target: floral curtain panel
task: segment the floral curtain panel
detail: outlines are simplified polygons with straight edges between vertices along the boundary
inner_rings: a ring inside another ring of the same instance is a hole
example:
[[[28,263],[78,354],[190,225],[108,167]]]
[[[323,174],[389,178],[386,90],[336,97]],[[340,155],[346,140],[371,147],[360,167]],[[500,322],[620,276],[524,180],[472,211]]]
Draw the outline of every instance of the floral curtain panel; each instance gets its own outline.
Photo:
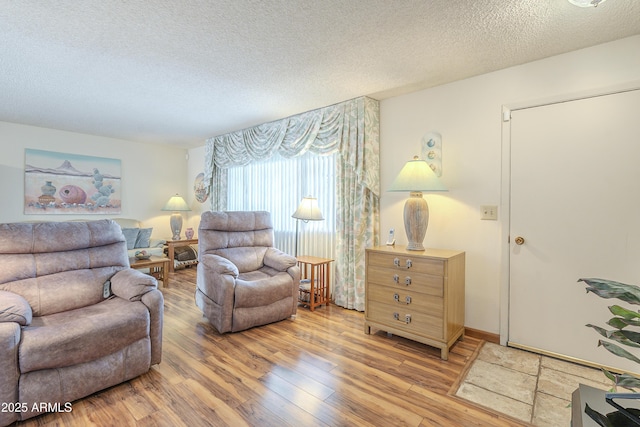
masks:
[[[336,176],[337,188],[337,242],[336,279],[334,289],[334,299],[336,304],[348,308],[364,312],[365,272],[365,248],[379,245],[380,228],[379,226],[380,202],[379,155],[379,102],[368,98],[360,98],[363,102],[352,104],[350,109],[346,111],[342,142]]]
[[[337,171],[337,235],[336,278],[333,293],[336,304],[351,309],[364,311],[364,272],[365,248],[379,244],[379,102],[366,97],[362,97],[251,128],[208,139],[205,148],[205,175],[204,182],[210,189],[212,210],[222,210],[226,209],[227,189],[225,169],[267,159],[277,153],[286,158],[298,156],[310,151],[321,156],[339,152]]]

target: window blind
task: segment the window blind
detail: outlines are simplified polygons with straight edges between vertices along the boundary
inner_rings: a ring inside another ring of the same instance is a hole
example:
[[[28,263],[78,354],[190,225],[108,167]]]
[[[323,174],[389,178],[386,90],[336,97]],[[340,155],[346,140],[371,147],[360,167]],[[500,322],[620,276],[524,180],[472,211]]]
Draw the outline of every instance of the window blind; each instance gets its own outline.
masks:
[[[336,210],[335,189],[336,154],[321,156],[308,152],[302,156],[291,158],[286,158],[276,155],[267,160],[228,169],[228,185],[227,210],[264,210],[271,213],[274,229],[274,243],[275,247],[293,255],[296,236],[296,219],[291,217],[303,198],[309,196],[317,198],[319,207],[324,217],[323,221],[299,222],[298,254],[334,259]]]

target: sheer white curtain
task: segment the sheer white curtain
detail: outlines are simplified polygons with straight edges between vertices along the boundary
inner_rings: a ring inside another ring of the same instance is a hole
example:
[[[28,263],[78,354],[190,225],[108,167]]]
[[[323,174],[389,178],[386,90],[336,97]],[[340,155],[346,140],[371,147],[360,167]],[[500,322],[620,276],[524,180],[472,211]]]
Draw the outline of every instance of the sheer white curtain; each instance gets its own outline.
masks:
[[[318,205],[325,219],[321,221],[299,222],[298,254],[335,259],[335,215],[336,211],[335,188],[336,154],[323,156],[308,152],[302,156],[291,158],[286,158],[276,155],[267,160],[227,169],[227,210],[265,210],[272,214],[276,247],[290,254],[294,254],[296,222],[291,216],[306,195],[318,198]]]

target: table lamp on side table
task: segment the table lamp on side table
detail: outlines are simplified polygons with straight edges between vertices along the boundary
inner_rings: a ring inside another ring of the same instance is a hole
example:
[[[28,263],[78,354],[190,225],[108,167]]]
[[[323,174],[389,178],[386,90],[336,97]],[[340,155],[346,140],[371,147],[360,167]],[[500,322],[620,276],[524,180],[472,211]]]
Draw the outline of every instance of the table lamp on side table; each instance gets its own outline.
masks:
[[[392,184],[388,191],[398,192],[402,192],[406,191],[410,192],[410,196],[405,203],[404,208],[404,225],[408,240],[407,250],[413,250],[420,251],[424,250],[423,242],[426,234],[429,216],[429,211],[427,203],[422,194],[423,191],[448,191],[425,160],[420,160],[416,155],[413,160],[408,161],[402,169]]]
[[[171,211],[173,212],[170,218],[170,225],[172,233],[172,240],[179,240],[182,238],[180,236],[182,228],[183,220],[182,216],[180,212],[191,211],[191,210],[183,198],[177,194],[175,196],[171,197],[164,207],[163,206],[162,211]]]

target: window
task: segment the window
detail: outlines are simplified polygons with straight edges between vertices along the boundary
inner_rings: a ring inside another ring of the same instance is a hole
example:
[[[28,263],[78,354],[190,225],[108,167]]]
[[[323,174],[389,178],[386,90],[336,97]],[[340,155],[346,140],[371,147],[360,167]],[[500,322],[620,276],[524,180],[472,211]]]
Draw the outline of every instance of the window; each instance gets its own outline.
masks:
[[[298,254],[330,258],[334,259],[335,235],[335,166],[337,154],[321,156],[308,152],[302,156],[288,159],[275,155],[266,161],[228,169],[228,190],[227,210],[263,210],[271,212],[275,237],[274,246],[288,253],[295,254],[296,220],[291,217],[305,195],[318,198],[318,205],[325,219],[320,221],[299,222]]]

